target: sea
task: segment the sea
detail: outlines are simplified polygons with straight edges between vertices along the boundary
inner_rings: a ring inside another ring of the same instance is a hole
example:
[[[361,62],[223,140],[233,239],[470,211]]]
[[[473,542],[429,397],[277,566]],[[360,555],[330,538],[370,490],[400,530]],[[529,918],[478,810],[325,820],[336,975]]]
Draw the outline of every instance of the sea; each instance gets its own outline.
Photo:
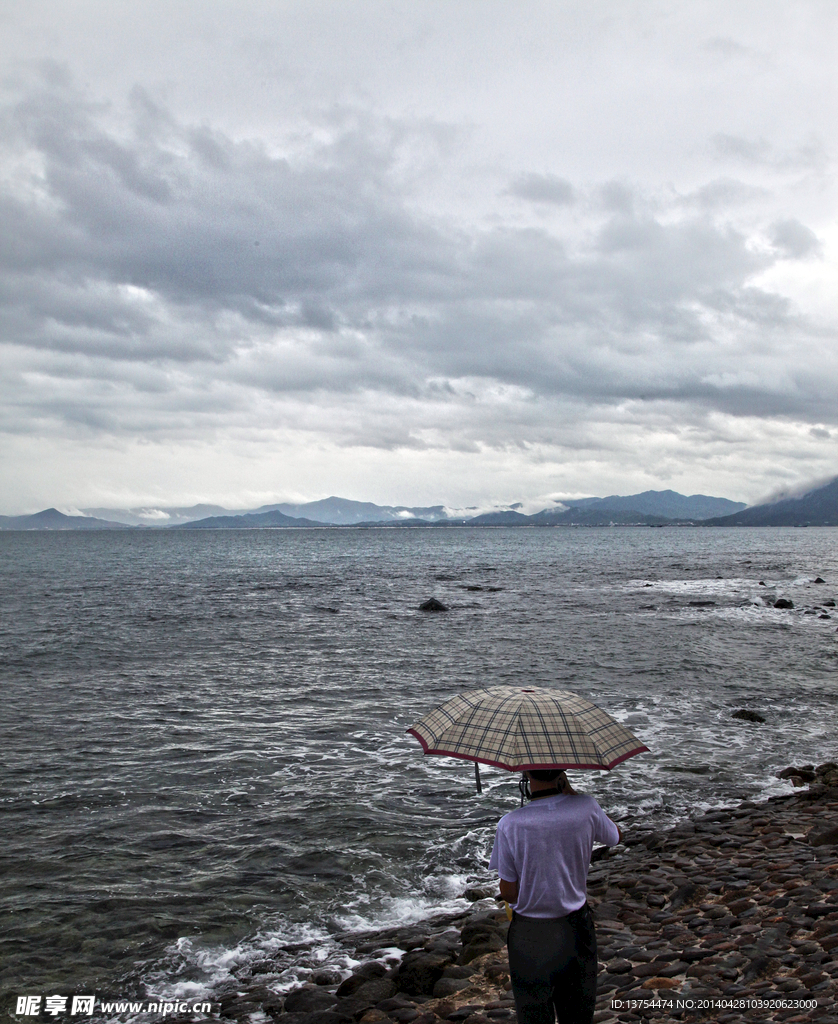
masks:
[[[470,763],[426,755],[406,731],[421,715],[463,690],[499,684],[567,688],[595,702],[632,730],[651,749],[609,772],[571,772],[574,787],[593,794],[622,828],[664,829],[692,814],[791,791],[775,774],[787,765],[838,760],[838,529],[574,528],[551,529],[397,528],[0,533],[0,856],[0,987],[7,996],[62,993],[208,999],[249,964],[274,956],[281,972],[267,983],[282,992],[324,969],[347,972],[359,934],[466,908],[465,889],[493,884],[488,861],[497,820],[519,803],[516,774],[485,767],[479,796]],[[425,613],[418,606],[434,596],[448,611]],[[738,709],[757,711],[763,724],[732,718]],[[793,601],[790,610],[772,607],[780,596]]]

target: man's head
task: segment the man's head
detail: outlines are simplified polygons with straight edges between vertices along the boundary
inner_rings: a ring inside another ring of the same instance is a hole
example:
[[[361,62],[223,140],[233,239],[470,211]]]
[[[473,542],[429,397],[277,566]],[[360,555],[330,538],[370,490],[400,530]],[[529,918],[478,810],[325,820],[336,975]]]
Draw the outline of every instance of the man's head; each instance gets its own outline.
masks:
[[[525,773],[531,781],[544,782],[552,782],[565,774],[563,769],[544,769],[542,770],[530,770]]]

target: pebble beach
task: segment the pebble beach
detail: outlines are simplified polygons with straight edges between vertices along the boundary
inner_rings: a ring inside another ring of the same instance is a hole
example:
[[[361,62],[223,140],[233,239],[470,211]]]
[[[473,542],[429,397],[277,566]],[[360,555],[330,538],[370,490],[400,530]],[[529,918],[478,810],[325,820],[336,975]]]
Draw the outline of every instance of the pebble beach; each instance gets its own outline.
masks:
[[[795,786],[811,776],[810,786],[758,803],[752,802],[687,820],[664,834],[632,830],[620,847],[600,853],[589,874],[589,899],[596,916],[600,966],[595,1023],[644,1020],[776,1021],[838,1023],[838,768],[831,763],[814,770],[810,765],[785,773]],[[220,995],[220,1018],[245,1021],[255,1013],[283,1024],[493,1024],[517,1024],[506,964],[506,912],[489,894],[475,890],[470,912],[358,937],[357,965],[347,978],[325,970],[283,997],[271,990],[272,961],[254,964]]]

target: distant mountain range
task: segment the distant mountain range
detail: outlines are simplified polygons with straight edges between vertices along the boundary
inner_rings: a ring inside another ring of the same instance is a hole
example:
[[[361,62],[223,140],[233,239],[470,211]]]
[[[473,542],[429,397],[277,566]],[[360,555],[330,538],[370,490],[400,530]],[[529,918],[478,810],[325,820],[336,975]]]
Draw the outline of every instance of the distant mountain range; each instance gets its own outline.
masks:
[[[704,525],[713,526],[838,526],[838,476],[827,483],[811,490],[796,498],[786,498],[769,503],[750,507],[727,516],[708,519]]]
[[[27,516],[0,516],[0,530],[80,530],[146,528],[193,529],[246,529],[365,526],[372,527],[432,527],[645,526],[689,525],[714,526],[838,526],[838,477],[795,498],[787,498],[751,507],[723,498],[698,495],[685,496],[671,490],[643,492],[635,495],[568,500],[530,515],[519,512],[520,503],[489,512],[475,510],[454,510],[442,505],[425,507],[383,506],[334,497],[308,503],[268,505],[254,510],[234,511],[206,504],[188,507],[118,509],[85,509],[83,515],[68,515],[52,508]]]
[[[631,496],[592,497],[560,503],[531,515],[519,513],[520,502],[485,514],[476,509],[454,510],[442,505],[417,507],[383,506],[336,497],[303,504],[282,503],[249,510],[231,510],[207,504],[184,507],[113,509],[109,508],[88,508],[80,515],[70,515],[51,509],[29,516],[0,516],[0,530],[124,529],[130,527],[193,529],[257,529],[285,527],[340,526],[544,526],[661,525],[696,522],[711,516],[721,516],[747,508],[744,503],[702,495],[685,496],[669,490],[645,492]]]
[[[39,530],[49,531],[78,530],[91,530],[112,529],[123,530],[131,528],[124,523],[109,521],[89,516],[69,516],[53,508],[50,508],[34,514],[14,517],[10,516],[0,516],[0,530],[24,530],[28,531]]]

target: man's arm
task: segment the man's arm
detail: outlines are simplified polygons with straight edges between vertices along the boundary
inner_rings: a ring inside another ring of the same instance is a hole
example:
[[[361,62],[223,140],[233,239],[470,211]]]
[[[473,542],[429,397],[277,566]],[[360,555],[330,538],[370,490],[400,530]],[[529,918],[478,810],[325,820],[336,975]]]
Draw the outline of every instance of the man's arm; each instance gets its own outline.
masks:
[[[499,881],[500,893],[501,897],[509,904],[513,904],[517,902],[519,893],[519,889],[518,882],[513,882],[507,881],[501,878]]]

